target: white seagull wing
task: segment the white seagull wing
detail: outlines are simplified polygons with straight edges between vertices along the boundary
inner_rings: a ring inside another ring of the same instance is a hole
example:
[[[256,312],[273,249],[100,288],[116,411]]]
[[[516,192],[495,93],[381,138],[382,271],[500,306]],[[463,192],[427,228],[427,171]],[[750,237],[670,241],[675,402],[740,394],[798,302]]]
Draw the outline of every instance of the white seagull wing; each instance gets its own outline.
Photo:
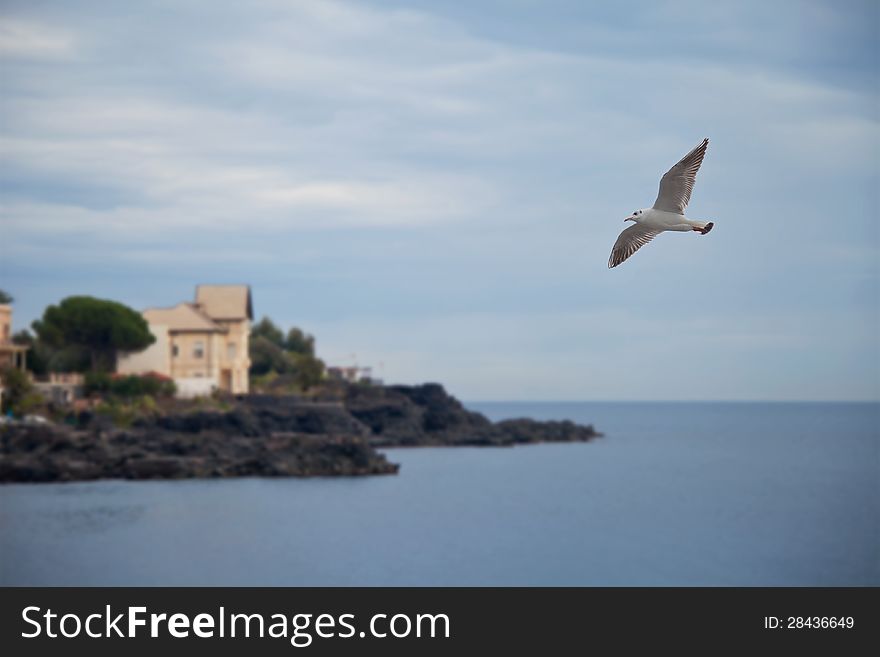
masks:
[[[639,224],[636,224],[622,231],[615,243],[608,261],[608,267],[613,268],[619,265],[635,253],[640,248],[649,242],[663,231],[655,228],[647,228]]]
[[[661,179],[658,195],[653,207],[654,209],[682,214],[688,204],[695,181],[696,175],[704,158],[708,143],[707,137],[668,171]]]

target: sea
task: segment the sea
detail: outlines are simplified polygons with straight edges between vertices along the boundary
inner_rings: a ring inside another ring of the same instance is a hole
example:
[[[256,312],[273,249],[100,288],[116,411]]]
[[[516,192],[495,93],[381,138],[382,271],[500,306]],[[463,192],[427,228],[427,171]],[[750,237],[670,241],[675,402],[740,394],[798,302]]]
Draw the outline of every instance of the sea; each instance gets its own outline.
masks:
[[[559,403],[489,402],[467,404],[494,420],[506,418],[564,419],[593,424],[605,437],[586,443],[533,445],[502,448],[417,448],[385,450],[389,459],[402,465],[398,475],[347,478],[126,481],[0,485],[0,586],[142,585],[330,586],[879,586],[880,570],[880,403]]]

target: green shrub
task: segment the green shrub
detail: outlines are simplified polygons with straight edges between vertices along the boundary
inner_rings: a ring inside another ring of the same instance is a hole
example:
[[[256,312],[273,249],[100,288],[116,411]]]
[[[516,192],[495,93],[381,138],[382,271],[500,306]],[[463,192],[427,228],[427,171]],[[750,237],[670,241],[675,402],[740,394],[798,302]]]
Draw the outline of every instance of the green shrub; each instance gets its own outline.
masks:
[[[129,405],[116,401],[107,402],[105,401],[97,405],[94,410],[96,414],[109,417],[115,426],[122,428],[130,427],[137,415],[134,409]]]
[[[43,396],[35,390],[32,390],[19,399],[12,409],[14,414],[18,416],[23,416],[34,412],[44,407],[46,402]]]
[[[153,396],[147,395],[143,395],[137,399],[135,407],[140,414],[149,414],[153,415],[158,414],[159,408]]]
[[[115,377],[100,372],[86,374],[85,381],[85,394],[96,394],[116,396],[125,399],[132,399],[144,396],[159,397],[172,397],[176,392],[176,387],[173,381],[164,379],[153,375],[132,375]]]
[[[109,374],[102,372],[87,372],[84,378],[84,391],[86,395],[99,394],[105,394],[109,392],[113,380]]]
[[[27,374],[19,369],[8,367],[0,370],[0,378],[3,384],[4,390],[2,402],[2,412],[11,411],[15,415],[20,416],[32,412],[44,404],[45,400],[34,388]]]

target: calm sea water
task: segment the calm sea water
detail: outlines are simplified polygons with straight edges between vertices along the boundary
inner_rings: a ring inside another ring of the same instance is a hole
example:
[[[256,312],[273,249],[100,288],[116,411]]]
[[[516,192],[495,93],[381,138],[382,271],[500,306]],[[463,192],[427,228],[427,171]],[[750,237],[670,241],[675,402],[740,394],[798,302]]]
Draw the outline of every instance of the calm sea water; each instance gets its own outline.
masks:
[[[51,485],[0,485],[0,585],[524,585],[880,585],[880,404],[628,403],[485,403],[470,405],[495,419],[518,416],[593,422],[607,437],[587,444],[542,445],[511,448],[430,448],[388,451],[390,459],[402,464],[400,475],[368,478],[256,479],[165,482],[100,482]]]

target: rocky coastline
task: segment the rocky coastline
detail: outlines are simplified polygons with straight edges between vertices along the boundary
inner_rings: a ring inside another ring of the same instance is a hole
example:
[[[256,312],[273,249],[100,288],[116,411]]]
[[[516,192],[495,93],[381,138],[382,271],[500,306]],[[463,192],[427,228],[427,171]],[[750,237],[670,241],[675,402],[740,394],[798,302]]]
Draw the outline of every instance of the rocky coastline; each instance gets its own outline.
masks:
[[[228,401],[222,409],[187,406],[138,418],[124,429],[114,425],[107,416],[83,412],[70,423],[20,424],[8,423],[0,426],[0,482],[45,482],[105,479],[167,479],[255,476],[348,476],[397,473],[399,465],[389,462],[379,448],[427,446],[507,446],[544,442],[585,442],[600,436],[592,427],[565,421],[541,422],[524,418],[491,423],[485,416],[468,410],[437,383],[414,386],[347,385],[344,389],[306,399],[290,395],[249,395]]]

